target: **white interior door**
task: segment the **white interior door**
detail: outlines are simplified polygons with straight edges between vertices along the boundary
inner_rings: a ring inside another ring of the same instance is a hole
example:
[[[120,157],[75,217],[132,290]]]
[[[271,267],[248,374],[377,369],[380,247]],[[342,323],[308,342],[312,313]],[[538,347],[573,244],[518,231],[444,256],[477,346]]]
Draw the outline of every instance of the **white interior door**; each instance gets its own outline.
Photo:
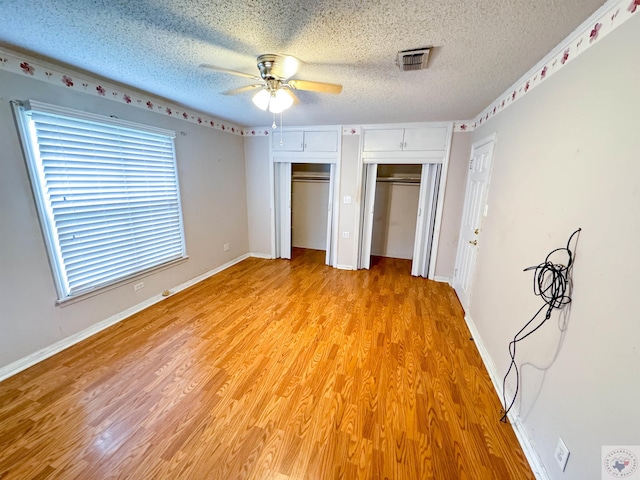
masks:
[[[473,144],[471,154],[467,178],[460,233],[453,279],[453,286],[465,310],[467,309],[469,304],[474,273],[478,252],[483,215],[486,211],[488,190],[495,139],[495,135],[489,138]]]
[[[430,269],[435,223],[438,194],[441,172],[441,164],[423,164],[422,167],[416,228],[411,275],[428,278]]]
[[[275,190],[275,230],[276,236],[275,240],[276,248],[276,258],[291,259],[291,181],[292,163],[279,162],[274,164]]]
[[[375,197],[377,176],[377,164],[364,164],[364,179],[363,212],[359,260],[358,269],[370,269],[371,246],[373,230]]]
[[[327,224],[326,247],[326,254],[325,261],[326,265],[333,265],[332,259],[333,257],[334,244],[333,240],[334,234],[334,217],[333,208],[335,201],[334,197],[335,195],[335,174],[336,168],[335,164],[330,164],[330,175],[329,184]]]

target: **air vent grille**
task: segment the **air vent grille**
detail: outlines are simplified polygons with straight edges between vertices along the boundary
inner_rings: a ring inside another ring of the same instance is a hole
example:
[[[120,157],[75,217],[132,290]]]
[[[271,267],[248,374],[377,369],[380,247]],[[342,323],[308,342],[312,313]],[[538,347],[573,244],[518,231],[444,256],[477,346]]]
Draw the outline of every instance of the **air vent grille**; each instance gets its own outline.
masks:
[[[398,54],[396,62],[401,71],[412,71],[426,69],[427,67],[430,50],[430,47],[401,51]]]

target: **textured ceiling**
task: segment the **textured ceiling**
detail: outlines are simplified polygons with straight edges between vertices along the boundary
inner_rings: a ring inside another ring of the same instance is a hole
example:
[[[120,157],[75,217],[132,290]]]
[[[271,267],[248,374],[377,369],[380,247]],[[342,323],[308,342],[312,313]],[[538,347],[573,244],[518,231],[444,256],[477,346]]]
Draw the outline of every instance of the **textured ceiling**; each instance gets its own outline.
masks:
[[[271,122],[271,115],[252,106],[250,92],[233,98],[218,93],[247,84],[252,80],[198,68],[203,62],[258,75],[255,57],[263,53],[287,53],[304,61],[295,78],[343,84],[344,90],[339,96],[298,91],[300,103],[284,113],[285,125],[381,123],[470,119],[476,115],[601,6],[605,0],[404,0],[398,1],[336,0],[244,0],[237,2],[215,0],[0,0],[0,44],[42,57],[166,98],[184,106],[244,125],[263,125]],[[397,51],[434,45],[427,70],[401,73],[395,64]]]

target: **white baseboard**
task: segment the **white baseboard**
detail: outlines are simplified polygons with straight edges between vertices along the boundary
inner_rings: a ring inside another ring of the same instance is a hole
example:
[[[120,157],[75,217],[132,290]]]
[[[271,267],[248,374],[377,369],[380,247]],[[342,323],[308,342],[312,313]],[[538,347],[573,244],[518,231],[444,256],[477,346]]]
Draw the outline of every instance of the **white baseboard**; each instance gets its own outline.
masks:
[[[537,480],[551,480],[551,479],[537,451],[531,438],[525,428],[514,406],[508,414],[508,418],[532,470]],[[492,359],[473,321],[469,315],[465,315],[465,321],[469,329],[493,384],[498,397],[502,400],[502,379],[498,372]]]
[[[163,297],[160,293],[144,301],[72,335],[12,363],[0,368],[0,381],[10,377],[50,357],[131,316],[169,297]],[[172,295],[204,280],[236,264],[249,257],[249,254],[245,254],[237,258],[175,287],[170,290]]]
[[[249,255],[250,257],[264,259],[272,259],[271,255],[268,254],[251,252]]]
[[[437,276],[435,276],[434,275],[433,280],[437,282],[446,283],[450,285],[451,287],[452,283],[452,281],[451,277]]]
[[[356,270],[352,265],[340,264],[336,264],[335,268],[337,269],[344,270]]]

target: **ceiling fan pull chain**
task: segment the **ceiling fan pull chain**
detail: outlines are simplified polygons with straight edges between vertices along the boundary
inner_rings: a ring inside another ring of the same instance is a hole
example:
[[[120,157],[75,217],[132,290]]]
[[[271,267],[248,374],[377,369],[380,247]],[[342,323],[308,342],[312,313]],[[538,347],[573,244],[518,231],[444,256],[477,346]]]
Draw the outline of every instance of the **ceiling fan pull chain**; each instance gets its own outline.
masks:
[[[275,130],[277,127],[276,122],[276,118],[275,113],[272,113],[273,117],[272,129]]]
[[[282,146],[284,145],[283,138],[283,133],[282,124],[283,126],[282,118],[283,114],[281,110],[280,115],[280,146]]]

